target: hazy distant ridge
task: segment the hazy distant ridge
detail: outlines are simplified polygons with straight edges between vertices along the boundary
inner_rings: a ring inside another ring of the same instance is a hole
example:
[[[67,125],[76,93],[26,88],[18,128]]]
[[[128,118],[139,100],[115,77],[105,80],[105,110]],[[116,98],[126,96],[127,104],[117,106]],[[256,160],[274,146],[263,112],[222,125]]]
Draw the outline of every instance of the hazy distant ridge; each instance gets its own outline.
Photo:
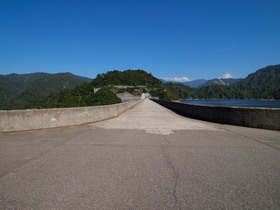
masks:
[[[214,84],[226,86],[232,85],[240,81],[241,80],[243,79],[237,78],[238,79],[233,78],[229,78],[225,79],[221,78],[214,78],[216,79],[209,80],[205,83],[199,86],[200,87],[202,87],[212,85]]]
[[[216,79],[207,80],[203,79],[199,79],[190,81],[182,82],[168,81],[161,79],[162,82],[167,83],[174,83],[183,84],[193,88],[198,88],[215,84],[220,85],[225,85],[225,86],[234,84],[241,80],[239,77],[238,79],[232,78],[226,78],[228,79],[220,78],[214,78]]]
[[[187,86],[183,84],[173,83],[167,83],[168,88],[181,99],[280,99],[280,65],[275,65],[273,66],[268,66],[257,71],[249,75],[244,79],[239,80],[233,84],[229,85],[225,85],[215,84],[204,86],[200,88],[192,88]]]

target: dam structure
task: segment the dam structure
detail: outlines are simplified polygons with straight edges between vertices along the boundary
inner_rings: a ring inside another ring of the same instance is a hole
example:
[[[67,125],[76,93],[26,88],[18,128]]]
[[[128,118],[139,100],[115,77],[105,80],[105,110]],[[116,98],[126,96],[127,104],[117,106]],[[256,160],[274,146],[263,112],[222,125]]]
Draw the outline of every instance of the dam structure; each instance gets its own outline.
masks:
[[[280,131],[245,127],[197,120],[183,116],[172,111],[149,99],[145,99],[131,104],[125,104],[116,106],[92,108],[60,110],[48,110],[41,114],[36,116],[38,126],[33,123],[24,127],[8,125],[0,133],[0,209],[280,209]],[[19,120],[25,120],[34,115],[27,111],[24,118],[20,118],[17,112],[4,113],[6,117],[12,116]],[[72,123],[71,112],[75,114],[78,126]],[[103,111],[107,113],[105,120],[101,116]],[[63,113],[67,113],[68,118],[63,118]],[[94,118],[96,111],[99,111],[98,117]],[[13,132],[20,127],[21,131]],[[36,126],[29,130],[28,126]],[[69,122],[64,124],[63,119]]]

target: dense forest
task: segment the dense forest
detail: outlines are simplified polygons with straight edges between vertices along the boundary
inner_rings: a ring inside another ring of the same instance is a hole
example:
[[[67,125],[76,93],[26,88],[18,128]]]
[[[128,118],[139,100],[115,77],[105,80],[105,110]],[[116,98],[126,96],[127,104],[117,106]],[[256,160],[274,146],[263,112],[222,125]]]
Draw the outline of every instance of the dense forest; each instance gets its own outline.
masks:
[[[112,85],[117,85],[142,86],[146,86],[149,88],[155,88],[164,87],[163,83],[158,79],[154,77],[151,73],[147,73],[146,71],[142,70],[129,70],[121,71],[115,70],[113,71],[108,71],[107,73],[103,74],[98,74],[97,77],[90,83],[95,87],[102,87]]]
[[[5,102],[16,95],[17,93],[21,91],[30,84],[38,80],[46,77],[50,74],[44,73],[34,73],[32,74],[14,74],[4,75],[0,75],[0,108],[2,109]]]
[[[112,104],[121,103],[121,100],[113,93],[111,89],[107,87],[101,88],[98,92],[94,93],[93,88],[89,83],[85,83],[78,86],[71,90],[70,89],[64,90],[58,93],[52,94],[46,97],[40,98],[28,104],[25,108],[56,108],[77,107],[90,106],[103,105],[107,105]]]
[[[31,74],[26,74],[20,75],[16,74],[6,75],[7,76],[1,75],[0,78],[1,82],[0,91],[0,97],[1,102],[0,107],[2,109],[22,109],[26,108],[29,103],[35,100],[49,95],[53,93],[57,93],[65,89],[71,89],[82,83],[92,81],[88,78],[82,77],[74,75],[70,73],[47,74],[45,73],[33,73]]]
[[[120,71],[114,70],[116,71],[110,71],[104,74],[98,74],[97,77],[90,82],[77,86],[73,89],[65,90],[59,93],[53,94],[46,97],[40,98],[28,104],[25,108],[43,108],[66,107],[76,107],[87,106],[102,105],[119,103],[122,101],[115,94],[123,92],[128,92],[134,94],[139,94],[143,93],[148,92],[152,95],[157,96],[164,100],[171,100],[176,99],[175,95],[171,93],[162,82],[150,74],[142,70],[132,70]],[[113,86],[145,86],[147,87],[141,87],[119,88]],[[94,88],[102,88],[95,93],[94,92]]]
[[[141,92],[148,92],[153,96],[159,97],[164,100],[171,100],[176,99],[176,96],[158,79],[152,75],[152,74],[142,70],[127,70],[122,72],[120,71],[114,70],[116,71],[110,71],[105,74],[98,74],[96,78],[91,83],[92,86],[97,87],[111,86],[118,85],[141,86],[147,86],[147,88],[142,89]],[[134,89],[126,91],[130,92]]]
[[[180,99],[280,99],[280,65],[273,66],[269,66],[261,69],[256,72],[249,75],[244,79],[232,85],[228,86],[216,85],[212,85],[199,88],[191,88],[182,84],[166,83],[167,87]]]

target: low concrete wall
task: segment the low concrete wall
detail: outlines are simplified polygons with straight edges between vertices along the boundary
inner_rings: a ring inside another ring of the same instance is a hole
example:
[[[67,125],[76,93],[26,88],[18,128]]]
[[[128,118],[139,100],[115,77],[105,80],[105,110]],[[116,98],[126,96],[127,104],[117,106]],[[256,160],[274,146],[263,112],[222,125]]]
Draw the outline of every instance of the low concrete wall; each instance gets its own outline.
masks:
[[[17,110],[0,111],[0,132],[4,132],[17,131],[38,129],[60,127],[95,122],[115,117],[142,101],[131,101],[112,105],[70,108],[41,109]]]
[[[267,129],[276,130],[280,130],[280,108],[257,108],[235,107],[225,107],[213,106],[195,105],[187,104],[179,102],[173,102],[158,100],[152,100],[155,102],[167,108],[191,118],[203,120],[213,122],[219,123],[236,125],[250,127]]]

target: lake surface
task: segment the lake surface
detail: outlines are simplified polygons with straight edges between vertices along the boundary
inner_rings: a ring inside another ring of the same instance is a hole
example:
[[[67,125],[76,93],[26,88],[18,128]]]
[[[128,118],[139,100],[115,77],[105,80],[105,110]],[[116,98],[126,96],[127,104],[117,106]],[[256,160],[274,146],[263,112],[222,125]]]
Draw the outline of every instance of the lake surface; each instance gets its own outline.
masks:
[[[201,105],[223,106],[227,106],[246,107],[256,107],[275,108],[280,108],[280,100],[275,101],[265,100],[181,100],[181,102],[190,104]]]

